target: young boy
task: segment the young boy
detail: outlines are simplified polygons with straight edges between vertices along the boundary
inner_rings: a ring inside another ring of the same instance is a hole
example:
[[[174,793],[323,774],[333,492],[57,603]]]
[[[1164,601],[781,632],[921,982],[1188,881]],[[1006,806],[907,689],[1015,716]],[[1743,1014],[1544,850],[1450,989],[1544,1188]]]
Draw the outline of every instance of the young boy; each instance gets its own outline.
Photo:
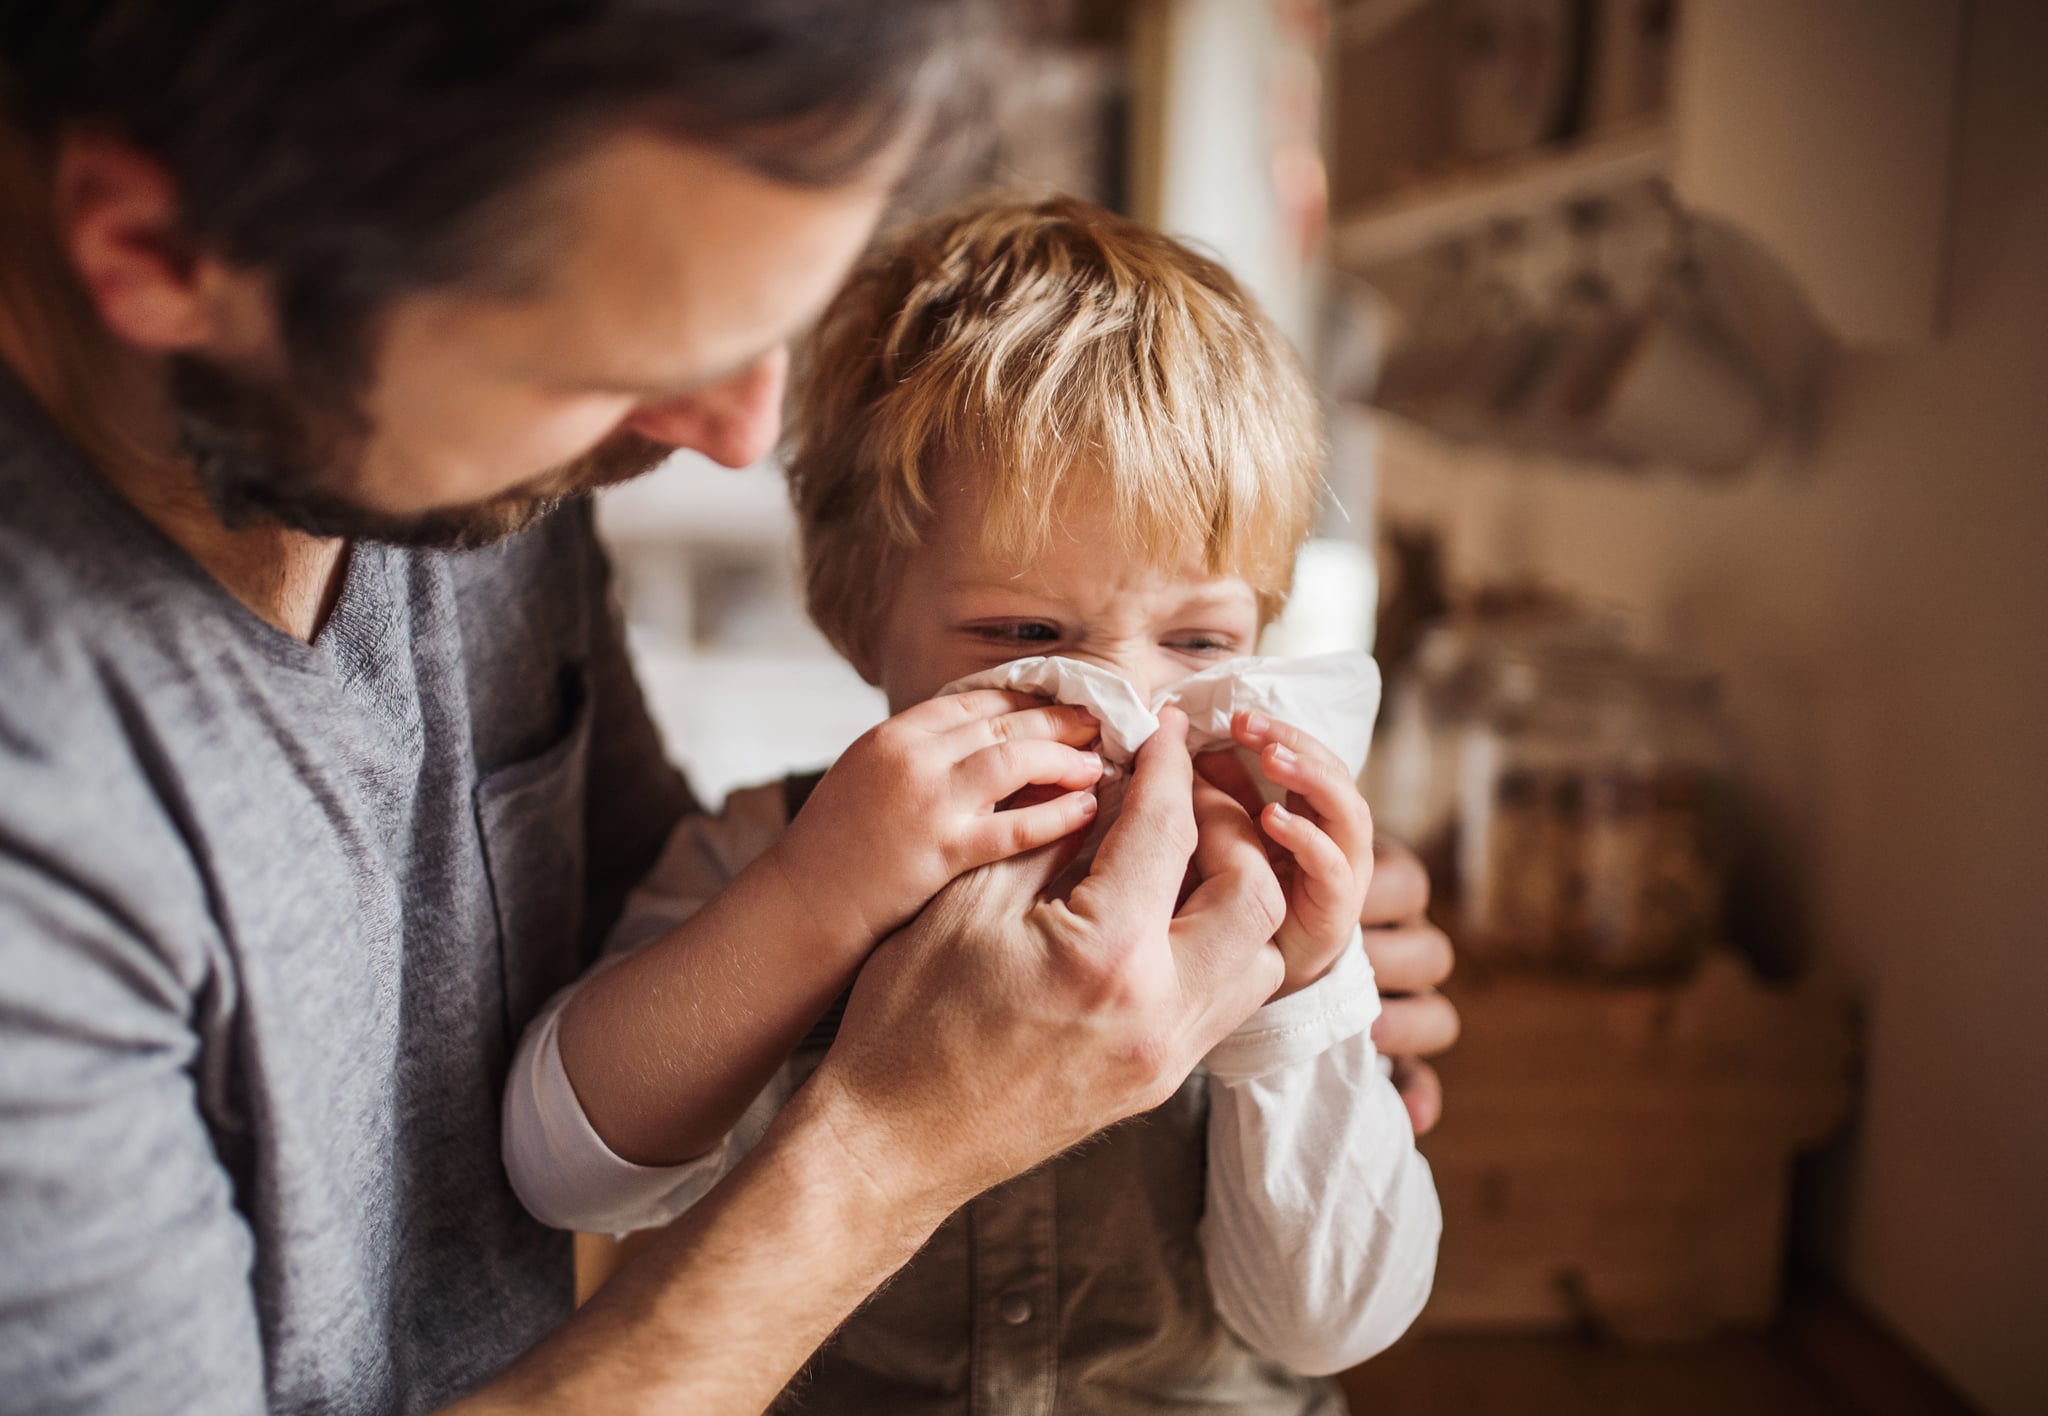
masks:
[[[738,1161],[830,1045],[845,995],[868,952],[965,870],[1081,832],[1093,819],[1104,769],[1092,714],[1016,692],[941,690],[1008,661],[1054,654],[1115,672],[1144,700],[1208,667],[1247,655],[1283,600],[1321,491],[1317,407],[1287,346],[1220,267],[1155,233],[1075,201],[984,201],[909,228],[863,265],[822,321],[797,398],[791,468],[812,615],[896,715],[852,746],[829,773],[735,793],[719,816],[686,822],[629,906],[603,967],[544,1011],[525,1038],[506,1098],[506,1156],[515,1186],[538,1218],[563,1227],[618,1232],[663,1224],[696,1202]],[[1368,1037],[1379,1004],[1356,926],[1371,866],[1370,823],[1349,773],[1325,747],[1287,724],[1240,712],[1228,731],[1287,798],[1258,811],[1286,892],[1283,988],[1162,1107],[974,1200],[818,1354],[786,1408],[848,1413],[1342,1411],[1328,1374],[1367,1358],[1401,1334],[1429,1292],[1440,1220],[1431,1179]],[[1227,788],[1258,810],[1237,758],[1206,756],[1197,794]]]

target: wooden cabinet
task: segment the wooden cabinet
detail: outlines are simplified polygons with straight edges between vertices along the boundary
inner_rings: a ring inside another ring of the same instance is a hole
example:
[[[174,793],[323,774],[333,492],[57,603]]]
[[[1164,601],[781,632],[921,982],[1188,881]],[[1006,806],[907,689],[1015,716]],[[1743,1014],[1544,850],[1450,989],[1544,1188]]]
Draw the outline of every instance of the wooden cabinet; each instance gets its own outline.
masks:
[[[1856,1094],[1857,1052],[1853,1013],[1839,993],[1818,983],[1787,989],[1760,984],[1734,956],[1720,952],[1684,985],[1615,987],[1509,974],[1456,979],[1450,990],[1464,1017],[1463,1038],[1440,1062],[1448,1105],[1442,1123],[1423,1143],[1442,1198],[1445,1222],[1438,1278],[1421,1326],[1432,1331],[1593,1328],[1626,1340],[1668,1340],[1765,1325],[1778,1310],[1793,1159],[1844,1125]]]

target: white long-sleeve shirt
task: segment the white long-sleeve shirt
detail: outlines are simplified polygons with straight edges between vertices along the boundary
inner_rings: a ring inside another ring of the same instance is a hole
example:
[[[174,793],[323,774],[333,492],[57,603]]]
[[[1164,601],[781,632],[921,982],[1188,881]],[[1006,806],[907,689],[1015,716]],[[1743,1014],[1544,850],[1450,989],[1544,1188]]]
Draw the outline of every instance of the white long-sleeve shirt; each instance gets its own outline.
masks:
[[[1247,1345],[1300,1374],[1340,1371],[1383,1350],[1412,1323],[1431,1289],[1441,1218],[1429,1168],[1416,1150],[1405,1107],[1379,1064],[1369,1033],[1380,1004],[1370,964],[1356,938],[1325,978],[1258,1011],[1211,1053],[1205,1206],[1198,1241],[1218,1314]],[[703,1156],[673,1167],[638,1166],[616,1155],[590,1125],[561,1062],[557,1025],[574,987],[552,1000],[523,1037],[504,1097],[504,1158],[515,1190],[534,1216],[555,1227],[618,1233],[666,1224],[698,1202],[757,1142],[794,1087],[787,1063],[756,1097],[731,1132]],[[614,958],[671,930],[696,912],[780,835],[787,824],[779,785],[736,792],[720,815],[693,817],[677,829],[649,877],[630,900],[607,953]]]

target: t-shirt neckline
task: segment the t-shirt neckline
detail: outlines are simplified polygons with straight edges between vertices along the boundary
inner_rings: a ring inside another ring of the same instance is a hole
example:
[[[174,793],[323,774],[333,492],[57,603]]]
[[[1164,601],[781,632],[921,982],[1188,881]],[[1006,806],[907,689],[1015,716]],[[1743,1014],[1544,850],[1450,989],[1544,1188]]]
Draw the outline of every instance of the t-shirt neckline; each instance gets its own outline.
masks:
[[[208,600],[226,624],[267,659],[302,672],[341,675],[347,661],[368,658],[389,633],[398,615],[393,573],[401,548],[362,539],[348,543],[342,584],[328,615],[311,640],[303,640],[264,619],[237,597],[181,545],[123,496],[37,399],[6,360],[0,358],[0,427],[22,440],[45,495],[69,497],[92,522],[126,543],[127,552],[154,562]],[[105,552],[118,555],[124,547],[110,542]]]

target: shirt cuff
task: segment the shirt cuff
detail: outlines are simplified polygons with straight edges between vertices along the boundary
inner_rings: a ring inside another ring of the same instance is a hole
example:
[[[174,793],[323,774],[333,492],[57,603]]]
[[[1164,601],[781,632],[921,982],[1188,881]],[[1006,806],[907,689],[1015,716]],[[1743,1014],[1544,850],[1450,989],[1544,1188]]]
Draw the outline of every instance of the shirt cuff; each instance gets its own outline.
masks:
[[[1215,1082],[1234,1087],[1317,1057],[1334,1045],[1367,1031],[1380,1013],[1380,999],[1372,966],[1364,951],[1362,930],[1358,928],[1327,974],[1297,992],[1260,1008],[1207,1055],[1204,1065]]]
[[[567,1076],[558,1047],[559,999],[529,1031],[506,1092],[504,1124],[507,1169],[516,1193],[534,1217],[553,1227],[591,1232],[622,1233],[666,1223],[700,1200],[725,1175],[733,1142],[730,1133],[704,1155],[674,1167],[644,1167],[616,1155],[593,1128]]]

